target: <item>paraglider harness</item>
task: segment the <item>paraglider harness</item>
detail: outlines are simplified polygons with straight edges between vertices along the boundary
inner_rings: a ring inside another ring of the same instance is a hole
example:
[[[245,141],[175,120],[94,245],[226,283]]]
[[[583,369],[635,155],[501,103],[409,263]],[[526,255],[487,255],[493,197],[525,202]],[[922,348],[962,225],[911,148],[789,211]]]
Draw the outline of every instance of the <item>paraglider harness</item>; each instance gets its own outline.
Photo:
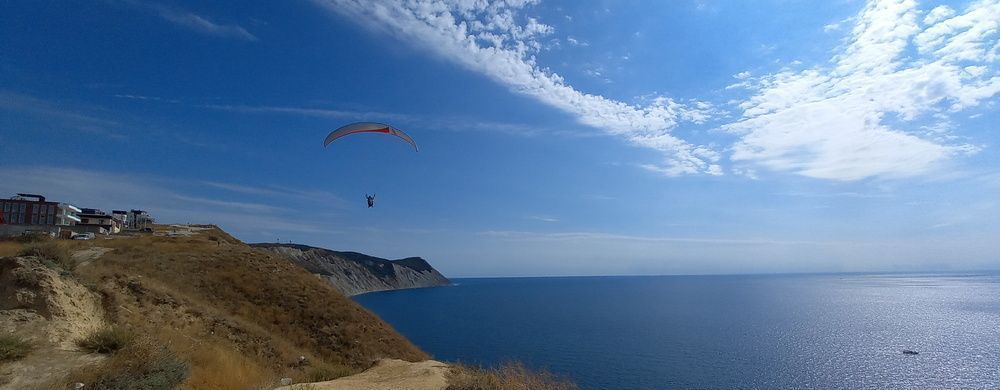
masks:
[[[375,194],[370,195],[366,194],[367,203],[369,208],[371,208],[374,206]]]

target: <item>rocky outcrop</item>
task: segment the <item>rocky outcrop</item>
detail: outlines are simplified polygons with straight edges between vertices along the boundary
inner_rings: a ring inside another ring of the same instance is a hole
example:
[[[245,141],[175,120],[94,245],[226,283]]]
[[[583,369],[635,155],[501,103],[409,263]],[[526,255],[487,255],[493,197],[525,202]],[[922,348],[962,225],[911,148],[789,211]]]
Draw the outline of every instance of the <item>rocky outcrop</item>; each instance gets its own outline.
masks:
[[[31,336],[43,338],[43,342],[57,343],[66,348],[72,348],[73,341],[103,326],[103,313],[100,297],[73,279],[44,264],[42,259],[35,257],[0,258],[0,328],[4,331],[30,330]]]
[[[414,257],[396,260],[389,260],[353,252],[341,252],[301,245],[289,244],[250,244],[257,248],[285,256],[312,273],[320,276],[346,295],[356,295],[369,292],[411,288],[442,286],[450,284],[449,280],[442,275],[422,258]]]

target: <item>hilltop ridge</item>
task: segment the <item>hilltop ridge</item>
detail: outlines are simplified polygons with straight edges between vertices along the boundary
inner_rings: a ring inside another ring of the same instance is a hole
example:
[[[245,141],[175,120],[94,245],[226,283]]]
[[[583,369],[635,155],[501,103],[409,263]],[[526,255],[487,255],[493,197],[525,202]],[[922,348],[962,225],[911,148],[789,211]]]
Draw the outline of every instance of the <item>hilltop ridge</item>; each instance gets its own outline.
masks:
[[[450,281],[436,270],[425,260],[417,256],[394,260],[390,260],[351,251],[338,251],[298,244],[258,243],[249,245],[255,248],[283,256],[310,272],[319,276],[346,295],[356,295],[370,292],[400,289],[429,287],[450,285]]]
[[[47,240],[38,244],[0,243],[0,332],[21,338],[33,346],[23,361],[0,365],[0,388],[6,382],[15,388],[59,388],[77,381],[98,388],[118,388],[107,383],[126,383],[158,373],[169,373],[179,382],[155,388],[268,388],[278,385],[280,378],[292,378],[295,383],[329,379],[359,372],[384,358],[423,361],[430,357],[366,309],[285,257],[253,248],[213,226],[174,226],[157,226],[155,234],[122,235],[87,241]],[[98,329],[122,335],[124,350],[106,357],[77,350],[75,343]],[[43,250],[26,253],[32,245]]]

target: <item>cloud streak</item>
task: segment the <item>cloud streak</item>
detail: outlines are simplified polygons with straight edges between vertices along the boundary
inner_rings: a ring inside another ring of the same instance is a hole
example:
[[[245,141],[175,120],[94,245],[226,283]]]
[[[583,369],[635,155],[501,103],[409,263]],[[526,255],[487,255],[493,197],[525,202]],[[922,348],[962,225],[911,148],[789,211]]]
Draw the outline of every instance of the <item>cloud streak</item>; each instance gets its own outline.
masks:
[[[76,110],[68,109],[56,103],[27,95],[4,91],[0,91],[0,110],[23,113],[52,124],[89,133],[101,135],[116,139],[121,139],[126,137],[113,129],[121,126],[118,122],[80,113]]]
[[[520,15],[520,11],[538,1],[520,1],[480,2],[419,0],[407,1],[313,0],[317,4],[334,13],[340,14],[373,30],[380,31],[429,50],[439,56],[489,77],[514,91],[531,97],[575,116],[577,121],[622,138],[635,145],[660,151],[664,158],[655,171],[671,176],[699,173],[720,174],[719,153],[707,147],[693,145],[670,133],[681,122],[704,122],[709,111],[696,106],[684,104],[667,97],[658,97],[641,106],[582,92],[569,85],[561,76],[537,64],[534,55],[542,46],[539,39],[553,32],[553,28],[533,18]]]
[[[445,117],[429,118],[424,116],[374,111],[345,110],[329,108],[282,106],[221,105],[204,105],[203,107],[217,110],[244,113],[261,114],[275,114],[337,119],[368,120],[375,118],[385,122],[415,124],[426,128],[460,132],[465,131],[476,131],[493,132],[520,136],[557,135],[581,137],[594,135],[593,133],[551,129],[520,123],[485,121],[459,117]]]
[[[128,4],[150,10],[154,12],[163,19],[179,27],[205,35],[223,38],[237,39],[247,41],[258,41],[258,38],[242,26],[235,24],[221,24],[213,21],[207,17],[185,10],[170,7],[160,4],[135,0],[125,0]]]

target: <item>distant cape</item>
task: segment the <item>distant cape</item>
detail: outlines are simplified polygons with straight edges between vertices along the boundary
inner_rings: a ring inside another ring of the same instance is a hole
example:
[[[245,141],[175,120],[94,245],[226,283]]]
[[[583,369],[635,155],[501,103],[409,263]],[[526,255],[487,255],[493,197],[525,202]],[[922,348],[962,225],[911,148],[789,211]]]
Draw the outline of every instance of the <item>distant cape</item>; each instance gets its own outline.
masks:
[[[419,257],[412,257],[395,260],[389,260],[354,252],[343,252],[297,244],[257,243],[250,246],[284,256],[308,271],[326,280],[340,291],[349,296],[378,291],[450,285],[450,281],[437,271],[425,260]]]

